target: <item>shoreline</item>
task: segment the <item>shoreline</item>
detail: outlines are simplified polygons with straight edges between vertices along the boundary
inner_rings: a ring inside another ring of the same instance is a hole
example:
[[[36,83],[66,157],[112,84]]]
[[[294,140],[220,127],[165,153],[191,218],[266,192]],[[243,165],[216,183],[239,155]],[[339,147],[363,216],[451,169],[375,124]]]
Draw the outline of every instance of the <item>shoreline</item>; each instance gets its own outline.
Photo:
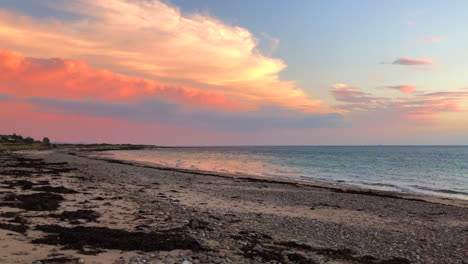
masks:
[[[63,263],[67,264],[88,263],[133,264],[241,263],[252,264],[268,263],[351,264],[463,264],[467,256],[468,208],[453,201],[438,200],[440,203],[380,192],[376,193],[357,188],[345,188],[341,185],[320,183],[314,184],[260,177],[235,177],[197,171],[183,171],[121,161],[86,157],[90,151],[82,149],[59,149],[43,151],[0,152],[0,231],[0,263]]]
[[[402,199],[420,201],[458,206],[468,208],[468,200],[430,195],[397,191],[391,191],[374,189],[367,187],[337,182],[332,182],[317,180],[308,180],[252,174],[242,174],[226,173],[215,171],[210,171],[172,167],[150,162],[113,158],[109,155],[106,155],[105,151],[114,151],[112,150],[94,150],[86,151],[86,150],[82,153],[88,153],[82,156],[102,160],[108,162],[120,162],[124,164],[136,166],[145,166],[156,169],[185,173],[197,174],[207,176],[244,179],[274,183],[310,186],[320,188],[328,189],[333,191],[359,194],[364,195],[377,196],[398,199]]]

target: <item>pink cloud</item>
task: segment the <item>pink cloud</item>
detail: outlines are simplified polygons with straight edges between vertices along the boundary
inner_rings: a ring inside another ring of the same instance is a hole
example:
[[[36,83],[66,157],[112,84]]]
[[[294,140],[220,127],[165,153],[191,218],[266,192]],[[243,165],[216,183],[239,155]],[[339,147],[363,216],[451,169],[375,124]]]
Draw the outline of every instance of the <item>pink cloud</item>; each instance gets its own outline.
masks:
[[[346,102],[354,102],[352,103],[360,102],[358,103],[365,102],[369,102],[373,100],[373,97],[369,96],[369,94],[362,91],[360,87],[350,87],[343,84],[335,84],[332,88],[332,94],[335,98],[337,101]]]
[[[417,23],[414,21],[410,20],[406,22],[408,23],[406,24],[410,25],[414,25]]]
[[[458,98],[468,98],[468,92],[467,92],[461,91],[463,92],[437,92],[427,93],[420,96],[425,97],[431,97],[435,98],[439,97]],[[467,90],[465,89],[460,89],[463,90]]]
[[[468,93],[460,92],[438,92],[434,93],[426,93],[422,94],[396,102],[392,105],[389,105],[389,109],[394,107],[403,110],[402,114],[406,117],[411,119],[430,120],[438,114],[441,113],[457,113],[468,112],[468,109],[465,104],[468,103]]]
[[[400,85],[398,86],[385,86],[385,88],[388,88],[398,90],[404,93],[413,93],[416,89],[417,88],[416,86],[406,85]]]
[[[420,39],[427,42],[438,42],[442,41],[442,38],[436,37],[422,36],[424,37],[419,37],[419,39]]]
[[[344,84],[337,84],[332,87],[331,93],[340,104],[337,107],[346,111],[371,112],[378,116],[384,112],[388,111],[392,112],[396,111],[400,116],[411,119],[425,120],[429,120],[441,113],[457,113],[468,112],[468,92],[462,89],[456,92],[443,92],[421,93],[414,93],[415,86],[405,85],[384,87],[387,88],[396,89],[412,95],[410,97],[400,98],[388,98],[375,96],[371,93],[363,92],[361,88],[357,87],[350,87]]]
[[[94,69],[83,61],[59,59],[38,59],[24,57],[21,53],[0,50],[0,93],[24,98],[31,97],[40,97],[60,99],[92,99],[110,101],[125,101],[129,102],[147,98],[155,98],[171,102],[201,106],[207,108],[230,110],[240,109],[243,107],[238,103],[225,97],[224,95],[212,92],[206,92],[188,87],[161,84],[152,80],[132,77],[103,70]]]
[[[369,93],[364,92],[360,87],[351,87],[345,84],[335,84],[330,88],[332,88],[331,92],[337,102],[345,103],[338,108],[348,111],[353,110],[361,110],[374,108],[379,107],[380,103],[385,99],[378,97],[376,97]]]
[[[432,61],[432,60],[425,57],[421,57],[420,59],[413,59],[406,57],[402,57],[392,62],[392,64],[403,65],[435,65],[436,63]]]
[[[404,111],[404,115],[408,118],[413,119],[418,119],[429,120],[433,118],[437,114],[445,112],[467,112],[468,110],[461,107],[460,101],[456,100],[441,98],[433,100],[415,100],[406,102],[401,104],[400,107]]]

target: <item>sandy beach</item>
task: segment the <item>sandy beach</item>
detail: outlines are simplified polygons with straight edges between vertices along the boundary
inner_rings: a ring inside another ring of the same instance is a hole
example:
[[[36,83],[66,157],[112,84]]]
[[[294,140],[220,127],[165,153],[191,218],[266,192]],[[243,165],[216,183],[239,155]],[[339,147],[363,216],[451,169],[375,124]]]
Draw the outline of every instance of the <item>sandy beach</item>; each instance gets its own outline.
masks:
[[[343,185],[315,182],[306,182],[260,177],[224,175],[209,172],[162,168],[147,164],[112,160],[96,152],[77,149],[59,149],[40,151],[0,152],[0,263],[97,263],[125,264],[130,263],[244,263],[408,264],[413,263],[435,264],[468,263],[468,201],[452,200],[423,196],[367,190]]]

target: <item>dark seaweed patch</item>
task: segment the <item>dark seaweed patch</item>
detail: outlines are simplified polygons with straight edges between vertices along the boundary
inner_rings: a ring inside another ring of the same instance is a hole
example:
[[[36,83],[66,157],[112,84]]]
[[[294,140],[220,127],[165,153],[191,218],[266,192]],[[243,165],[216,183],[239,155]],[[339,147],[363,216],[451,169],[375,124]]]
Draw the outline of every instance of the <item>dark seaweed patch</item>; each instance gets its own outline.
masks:
[[[0,229],[8,230],[20,233],[25,233],[28,229],[28,227],[26,225],[22,224],[18,224],[0,223]]]
[[[65,199],[60,195],[48,193],[35,193],[33,194],[24,195],[8,194],[4,199],[5,202],[0,203],[1,206],[5,206],[19,208],[27,210],[38,211],[58,210],[60,203]]]
[[[39,187],[36,187],[31,190],[38,191],[49,192],[56,193],[69,194],[73,194],[78,193],[77,191],[61,186],[57,187],[47,186],[43,186]]]
[[[98,212],[91,210],[77,210],[75,211],[65,211],[60,214],[53,214],[49,216],[56,218],[57,218],[63,221],[66,220],[70,221],[77,220],[85,220],[89,222],[94,222],[101,216]]]
[[[2,172],[2,174],[7,175],[11,175],[17,177],[27,177],[31,176],[34,172],[33,171],[29,171],[21,170],[11,169],[13,170],[7,170]]]
[[[7,218],[14,218],[20,215],[20,213],[16,212],[2,212],[4,213],[0,213],[0,217]]]
[[[44,225],[35,227],[36,229],[50,234],[45,237],[32,241],[37,244],[62,245],[66,249],[84,250],[87,247],[102,249],[116,249],[126,251],[140,250],[148,252],[153,251],[169,251],[177,249],[186,249],[196,251],[204,250],[199,242],[185,233],[180,229],[176,229],[158,232],[152,232],[148,233],[140,232],[132,232],[116,229],[111,229],[103,227],[91,227],[79,226],[70,228],[56,225]]]
[[[75,168],[68,168],[63,166],[68,165],[66,162],[50,163],[45,162],[41,159],[34,159],[21,157],[13,155],[11,161],[14,161],[5,165],[15,169],[6,170],[2,172],[3,174],[10,175],[17,177],[26,177],[33,176],[33,174],[41,174],[39,175],[47,174],[58,175],[76,170]],[[15,168],[22,168],[20,170]]]
[[[1,183],[7,185],[6,188],[15,189],[13,188],[19,187],[24,190],[28,190],[32,188],[35,184],[33,182],[25,180],[19,180],[15,181],[4,181]]]
[[[62,257],[54,257],[40,260],[39,262],[43,264],[76,264],[80,263],[79,258],[66,257],[64,256]],[[34,263],[36,263],[35,261]]]

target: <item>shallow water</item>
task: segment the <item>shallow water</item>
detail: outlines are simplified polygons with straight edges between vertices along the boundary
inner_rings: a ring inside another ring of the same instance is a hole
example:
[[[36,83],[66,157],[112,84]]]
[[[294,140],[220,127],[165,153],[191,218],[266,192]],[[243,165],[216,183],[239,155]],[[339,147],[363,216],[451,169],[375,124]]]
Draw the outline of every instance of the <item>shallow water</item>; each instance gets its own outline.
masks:
[[[148,162],[170,167],[244,174],[249,174],[291,178],[306,180],[318,180],[330,182],[340,182],[375,189],[405,192],[468,200],[468,147],[441,146],[275,146],[250,146],[246,147],[201,147],[179,148],[164,148],[153,150],[114,151],[109,153],[119,159],[124,159]]]

